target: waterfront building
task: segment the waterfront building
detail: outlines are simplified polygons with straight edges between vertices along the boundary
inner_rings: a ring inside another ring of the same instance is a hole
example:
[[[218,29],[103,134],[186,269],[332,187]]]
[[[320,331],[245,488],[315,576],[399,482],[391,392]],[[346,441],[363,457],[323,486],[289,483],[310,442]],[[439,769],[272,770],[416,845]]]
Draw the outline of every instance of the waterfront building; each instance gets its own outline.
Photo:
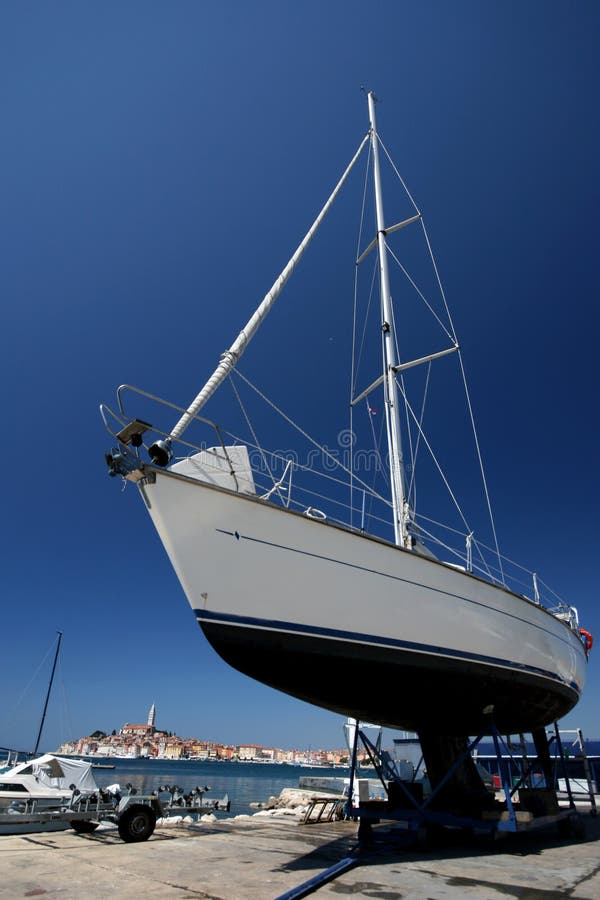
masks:
[[[138,723],[125,723],[118,732],[108,734],[100,730],[78,739],[62,743],[57,752],[65,755],[134,758],[140,757],[169,759],[228,760],[252,761],[308,765],[343,765],[348,763],[348,750],[303,750],[297,749],[287,750],[255,744],[226,745],[193,737],[184,738],[156,729],[156,706],[151,704],[146,724]]]
[[[167,759],[180,759],[184,754],[184,742],[178,738],[167,738],[163,755]]]
[[[262,754],[264,749],[261,745],[251,744],[244,744],[239,746],[238,752],[239,760],[248,761],[264,758]]]

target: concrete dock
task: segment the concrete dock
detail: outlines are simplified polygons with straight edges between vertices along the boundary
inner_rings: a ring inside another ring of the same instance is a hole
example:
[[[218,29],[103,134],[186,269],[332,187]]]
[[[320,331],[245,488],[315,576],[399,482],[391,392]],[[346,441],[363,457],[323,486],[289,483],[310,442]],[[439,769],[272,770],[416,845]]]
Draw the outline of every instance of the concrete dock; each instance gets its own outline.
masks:
[[[90,835],[78,835],[71,831],[0,837],[0,898],[58,897],[62,900],[86,900],[90,898],[210,898],[214,900],[275,900],[339,861],[356,853],[358,864],[310,895],[317,897],[369,897],[384,900],[457,900],[461,898],[525,898],[529,900],[556,900],[563,897],[597,900],[600,895],[600,817],[581,815],[582,834],[578,837],[560,838],[556,829],[504,837],[495,841],[467,842],[457,834],[448,836],[444,847],[420,849],[407,845],[405,833],[396,825],[387,822],[373,827],[373,844],[363,851],[358,848],[356,823],[345,821],[304,825],[295,820],[255,816],[187,827],[158,828],[146,843],[123,844],[115,828],[103,828]]]

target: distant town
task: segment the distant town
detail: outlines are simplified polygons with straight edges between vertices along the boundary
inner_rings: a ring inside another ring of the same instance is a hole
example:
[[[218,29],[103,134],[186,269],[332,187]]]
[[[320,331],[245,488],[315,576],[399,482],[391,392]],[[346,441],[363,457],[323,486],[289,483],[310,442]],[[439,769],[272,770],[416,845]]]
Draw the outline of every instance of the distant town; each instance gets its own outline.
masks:
[[[349,764],[349,749],[327,750],[303,749],[285,750],[253,744],[228,745],[195,738],[182,738],[170,732],[159,729],[155,726],[156,710],[153,703],[146,724],[125,723],[118,731],[114,730],[109,734],[102,731],[96,731],[90,735],[62,743],[56,753],[66,755],[107,758],[137,758],[214,760],[322,766],[336,766]]]

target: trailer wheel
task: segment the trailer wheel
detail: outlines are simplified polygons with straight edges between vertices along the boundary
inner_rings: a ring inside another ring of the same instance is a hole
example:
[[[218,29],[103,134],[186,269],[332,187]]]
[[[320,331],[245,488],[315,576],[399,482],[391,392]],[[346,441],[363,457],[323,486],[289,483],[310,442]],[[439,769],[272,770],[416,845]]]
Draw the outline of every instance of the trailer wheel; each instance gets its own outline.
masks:
[[[99,826],[99,823],[85,820],[74,820],[71,822],[71,826],[76,833],[82,834],[86,834],[94,832]]]
[[[146,841],[154,832],[156,821],[156,813],[148,806],[138,804],[129,807],[121,814],[118,820],[118,828],[119,834],[123,841],[128,842],[139,842]]]

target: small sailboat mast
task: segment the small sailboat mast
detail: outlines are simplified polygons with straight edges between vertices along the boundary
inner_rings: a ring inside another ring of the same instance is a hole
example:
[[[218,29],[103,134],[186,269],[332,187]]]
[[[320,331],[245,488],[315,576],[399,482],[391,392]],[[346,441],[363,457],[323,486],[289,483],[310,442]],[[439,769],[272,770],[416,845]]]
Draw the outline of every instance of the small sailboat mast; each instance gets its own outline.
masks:
[[[368,97],[370,124],[370,136],[373,159],[373,173],[374,183],[381,300],[383,356],[383,378],[385,397],[385,406],[395,539],[397,545],[404,547],[408,544],[408,537],[405,507],[404,471],[398,398],[398,391],[394,367],[397,363],[393,322],[393,314],[387,257],[386,236],[381,183],[375,109],[376,98],[373,92],[369,92]]]
[[[32,755],[37,756],[38,751],[46,716],[50,696],[56,668],[59,654],[62,637],[62,632],[59,631],[57,641],[52,669],[47,691],[37,738]]]

